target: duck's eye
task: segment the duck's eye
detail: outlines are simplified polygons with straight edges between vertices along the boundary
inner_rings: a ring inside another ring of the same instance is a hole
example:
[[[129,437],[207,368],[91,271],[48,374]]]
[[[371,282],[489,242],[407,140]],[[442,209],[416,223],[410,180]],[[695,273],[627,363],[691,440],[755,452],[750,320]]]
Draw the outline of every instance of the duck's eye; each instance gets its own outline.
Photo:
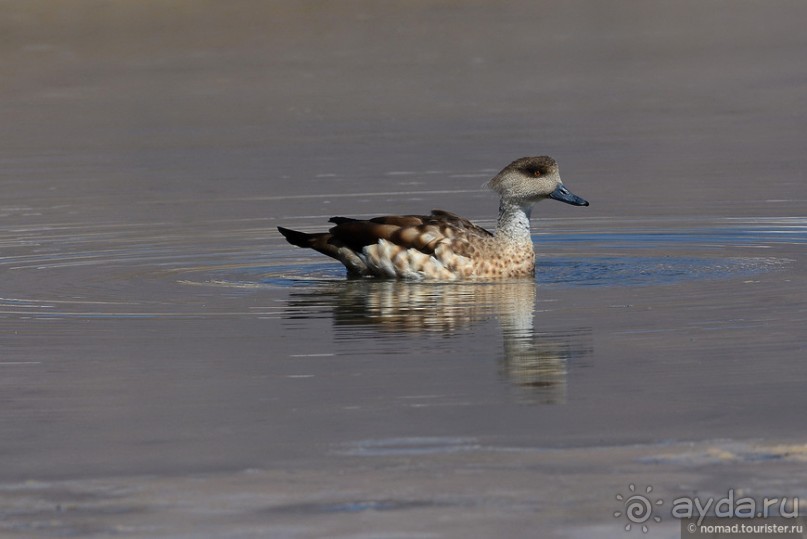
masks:
[[[536,177],[540,177],[542,174],[540,170],[534,170],[533,172],[533,176]]]

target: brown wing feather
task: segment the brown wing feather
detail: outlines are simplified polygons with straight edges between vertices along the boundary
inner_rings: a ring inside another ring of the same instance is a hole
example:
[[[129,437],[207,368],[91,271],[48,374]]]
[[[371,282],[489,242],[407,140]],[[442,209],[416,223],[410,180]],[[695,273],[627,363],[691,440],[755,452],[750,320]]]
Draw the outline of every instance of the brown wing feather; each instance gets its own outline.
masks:
[[[377,243],[379,239],[390,239],[393,233],[401,229],[399,226],[388,224],[382,224],[364,220],[356,220],[343,222],[331,228],[328,232],[337,240],[353,249],[358,250],[365,246]]]
[[[407,249],[412,248],[431,255],[439,243],[446,239],[450,239],[452,244],[461,251],[469,251],[467,236],[489,237],[493,235],[483,228],[476,226],[467,219],[443,210],[433,210],[429,216],[410,215],[377,217],[369,220],[360,220],[335,216],[331,221],[338,224],[330,229],[330,243],[337,242],[359,251],[365,246],[372,245],[383,239]]]
[[[493,234],[487,230],[481,227],[476,225],[466,218],[460,216],[448,211],[437,209],[433,209],[429,218],[441,222],[449,223],[454,226],[461,229],[467,230],[472,233],[478,234],[484,236],[493,236]]]
[[[425,216],[409,215],[405,215],[403,216],[386,216],[373,218],[369,220],[375,223],[396,225],[401,227],[418,226],[424,223]]]

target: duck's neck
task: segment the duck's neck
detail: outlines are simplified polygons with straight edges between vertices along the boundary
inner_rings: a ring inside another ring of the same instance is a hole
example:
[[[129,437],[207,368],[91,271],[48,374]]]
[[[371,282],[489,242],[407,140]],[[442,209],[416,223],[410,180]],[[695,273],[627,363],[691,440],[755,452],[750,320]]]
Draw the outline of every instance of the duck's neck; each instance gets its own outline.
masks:
[[[530,233],[530,218],[533,202],[519,201],[502,198],[500,205],[495,236],[503,240],[512,245],[527,246],[532,247],[532,241]]]

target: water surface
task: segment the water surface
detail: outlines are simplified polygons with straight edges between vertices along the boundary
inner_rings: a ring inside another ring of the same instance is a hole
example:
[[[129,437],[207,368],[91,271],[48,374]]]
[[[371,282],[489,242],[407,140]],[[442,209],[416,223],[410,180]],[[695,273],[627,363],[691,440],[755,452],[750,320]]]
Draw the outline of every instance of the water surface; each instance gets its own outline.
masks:
[[[623,532],[613,497],[631,484],[652,486],[663,499],[737,488],[756,496],[804,496],[805,352],[805,103],[803,6],[736,2],[730,11],[695,2],[671,5],[582,2],[392,6],[360,1],[343,4],[247,3],[235,11],[215,3],[177,2],[164,6],[84,2],[62,11],[29,4],[7,5],[0,56],[0,140],[0,323],[1,537],[535,537],[610,537]],[[534,210],[537,278],[493,283],[420,283],[347,279],[338,263],[284,243],[275,226],[322,231],[333,214],[358,217],[446,208],[493,228],[497,201],[480,186],[512,159],[541,152],[555,156],[567,185],[593,204],[584,209],[544,201]],[[678,538],[677,524],[667,515],[648,535]]]

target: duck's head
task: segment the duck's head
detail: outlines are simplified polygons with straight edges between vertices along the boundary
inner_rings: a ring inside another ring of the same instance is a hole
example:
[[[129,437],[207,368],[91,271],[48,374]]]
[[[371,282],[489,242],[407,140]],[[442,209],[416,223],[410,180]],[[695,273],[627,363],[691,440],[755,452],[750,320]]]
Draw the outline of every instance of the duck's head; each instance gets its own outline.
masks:
[[[587,201],[571,193],[563,184],[560,177],[558,165],[554,159],[548,156],[538,156],[521,158],[512,162],[487,183],[487,187],[495,191],[504,199],[523,204],[531,204],[545,198],[549,198],[577,206],[589,206]]]

